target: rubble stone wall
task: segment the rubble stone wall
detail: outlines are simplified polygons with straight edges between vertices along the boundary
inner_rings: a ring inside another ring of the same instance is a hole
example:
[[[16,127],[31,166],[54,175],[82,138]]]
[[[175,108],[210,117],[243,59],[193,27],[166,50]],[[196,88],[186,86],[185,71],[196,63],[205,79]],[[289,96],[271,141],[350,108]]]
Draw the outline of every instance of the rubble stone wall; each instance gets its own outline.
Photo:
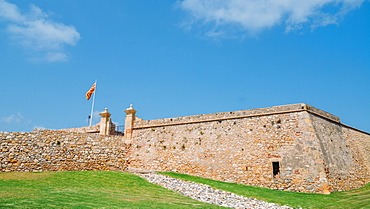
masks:
[[[358,188],[370,181],[362,175],[368,171],[361,163],[356,163],[356,157],[362,157],[349,146],[348,141],[343,135],[339,118],[335,116],[305,104],[298,104],[259,109],[211,114],[135,122],[133,133],[133,143],[130,155],[129,167],[165,171],[174,171],[224,181],[241,183],[256,186],[261,186],[276,189],[305,192],[323,192],[322,183],[328,183],[334,191]],[[279,175],[274,175],[273,167],[274,163],[279,165]],[[343,181],[334,177],[338,175],[343,175]],[[356,180],[350,181],[350,177]],[[332,171],[332,175],[328,175]]]
[[[344,136],[348,143],[354,164],[354,167],[349,169],[355,174],[352,175],[360,178],[354,178],[350,177],[348,181],[359,181],[359,183],[366,183],[370,182],[370,134],[347,126],[343,126],[342,131],[343,129]],[[343,178],[340,176],[334,176],[331,178]]]
[[[36,130],[28,133],[22,132],[0,132],[0,159],[1,165],[0,172],[25,171],[51,171],[88,170],[121,170],[125,169],[125,165],[127,146],[123,144],[123,137],[114,136],[104,137],[97,134],[93,134],[47,130]]]
[[[370,143],[370,135],[368,134],[362,133],[354,129],[349,128],[339,123],[334,123],[331,121],[315,115],[311,115],[311,119],[314,127],[314,130],[319,140],[319,144],[324,162],[325,166],[325,171],[329,184],[338,191],[348,190],[360,187],[370,181],[369,171],[366,165],[369,165],[360,149],[367,147],[357,143],[362,141]],[[366,150],[370,149],[369,143]]]
[[[125,170],[126,168],[142,170],[174,171],[229,182],[233,182],[281,190],[317,193],[321,193],[325,188],[334,191],[348,190],[358,188],[370,182],[370,134],[341,124],[338,117],[305,104],[295,104],[266,108],[152,120],[135,119],[132,131],[132,145],[124,144],[124,136],[102,136],[93,132],[99,132],[99,126],[57,130],[35,130],[29,133],[19,132],[0,132],[0,172],[27,171],[96,170]]]
[[[82,133],[99,133],[100,129],[100,125],[99,123],[93,126],[80,127],[65,129],[60,129],[59,131],[69,132]]]

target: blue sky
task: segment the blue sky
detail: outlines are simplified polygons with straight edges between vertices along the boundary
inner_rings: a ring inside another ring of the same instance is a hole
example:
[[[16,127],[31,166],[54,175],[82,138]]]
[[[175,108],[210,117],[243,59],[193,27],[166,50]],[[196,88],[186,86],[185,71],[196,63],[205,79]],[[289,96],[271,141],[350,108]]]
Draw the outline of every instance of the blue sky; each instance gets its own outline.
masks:
[[[315,1],[297,0],[214,0],[144,1],[112,0],[108,1],[66,0],[0,0],[0,68],[1,72],[0,93],[0,131],[30,131],[36,128],[56,129],[85,126],[91,110],[91,100],[85,100],[85,94],[94,82],[98,78],[95,105],[94,124],[100,120],[96,115],[107,107],[112,114],[113,121],[121,125],[124,121],[124,111],[132,103],[142,119],[154,119],[259,108],[296,103],[306,103],[340,117],[343,123],[365,131],[370,132],[370,11],[370,0],[319,0]]]

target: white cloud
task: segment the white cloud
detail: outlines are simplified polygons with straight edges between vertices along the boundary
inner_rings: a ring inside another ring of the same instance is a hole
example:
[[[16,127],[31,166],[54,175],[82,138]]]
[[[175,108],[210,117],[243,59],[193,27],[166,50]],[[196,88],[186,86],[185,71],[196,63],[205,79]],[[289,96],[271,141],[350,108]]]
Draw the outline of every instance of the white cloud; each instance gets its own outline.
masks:
[[[40,129],[42,130],[47,129],[42,125],[35,125],[33,129]]]
[[[0,0],[0,20],[6,21],[8,25],[6,29],[11,36],[11,38],[15,40],[20,44],[30,50],[35,51],[37,55],[41,55],[41,58],[50,62],[64,61],[68,58],[64,50],[65,45],[75,46],[80,37],[80,35],[74,27],[55,22],[51,20],[46,13],[36,6],[32,5],[28,13],[22,13],[16,5],[8,3],[4,0]]]
[[[284,25],[286,31],[297,30],[307,27],[311,29],[321,26],[325,26],[331,24],[337,24],[339,19],[352,10],[360,7],[365,0],[183,0],[177,2],[177,6],[188,12],[191,18],[187,25],[190,26],[200,22],[208,25],[212,25],[211,33],[207,32],[213,35],[218,33],[223,34],[222,32],[235,29],[249,32],[250,34],[254,34],[278,25]]]
[[[61,52],[49,52],[45,54],[45,59],[50,62],[54,62],[67,60],[67,55],[65,53]]]
[[[21,113],[17,113],[17,115],[12,115],[5,117],[0,118],[0,122],[9,123],[19,123],[24,122],[25,118],[24,117]],[[29,123],[28,119],[27,122],[28,123]]]

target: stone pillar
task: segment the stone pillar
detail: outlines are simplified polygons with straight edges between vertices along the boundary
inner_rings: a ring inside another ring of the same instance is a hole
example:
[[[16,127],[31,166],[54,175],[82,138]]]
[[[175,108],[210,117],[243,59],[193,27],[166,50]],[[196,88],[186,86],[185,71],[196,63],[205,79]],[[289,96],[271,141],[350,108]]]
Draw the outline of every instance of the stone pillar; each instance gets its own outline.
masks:
[[[137,112],[134,108],[133,110],[132,103],[129,108],[127,108],[124,112],[126,113],[125,122],[124,139],[124,143],[129,144],[133,143],[132,142],[132,134],[135,117],[135,113]]]
[[[100,133],[98,134],[103,135],[110,135],[110,131],[112,126],[111,125],[111,117],[110,119],[111,114],[108,112],[108,108],[105,108],[105,110],[99,114],[101,116],[100,127]]]

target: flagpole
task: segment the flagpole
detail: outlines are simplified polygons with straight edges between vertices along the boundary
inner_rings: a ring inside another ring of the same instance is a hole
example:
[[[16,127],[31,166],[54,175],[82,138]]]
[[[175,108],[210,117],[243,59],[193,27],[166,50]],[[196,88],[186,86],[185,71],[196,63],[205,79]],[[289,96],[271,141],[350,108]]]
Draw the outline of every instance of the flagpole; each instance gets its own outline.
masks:
[[[94,94],[93,97],[92,102],[92,106],[91,110],[90,119],[89,126],[92,126],[93,114],[95,100],[95,96],[97,88],[97,78],[95,81],[95,89],[93,93]]]

